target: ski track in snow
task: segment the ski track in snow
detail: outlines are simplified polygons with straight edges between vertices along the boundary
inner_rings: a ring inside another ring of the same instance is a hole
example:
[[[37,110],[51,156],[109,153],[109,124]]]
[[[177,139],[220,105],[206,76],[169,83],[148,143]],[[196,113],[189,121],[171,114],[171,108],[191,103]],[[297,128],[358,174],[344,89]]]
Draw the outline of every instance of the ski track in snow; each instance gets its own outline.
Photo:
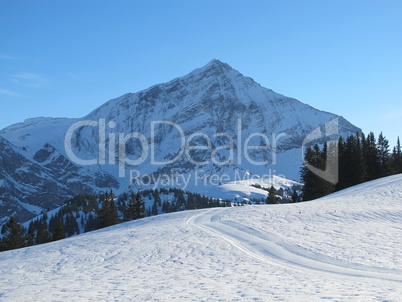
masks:
[[[402,302],[402,175],[397,175],[355,187],[312,202],[296,204],[207,209],[160,215],[126,223],[59,241],[33,247],[0,253],[0,301],[212,301],[365,301]]]
[[[270,263],[275,262],[283,263],[293,266],[338,274],[356,277],[376,278],[391,281],[402,282],[402,270],[397,270],[368,267],[334,260],[327,262],[314,260],[320,258],[321,255],[309,254],[303,254],[294,247],[288,246],[284,243],[280,244],[274,239],[270,241],[269,237],[256,230],[232,221],[221,221],[220,214],[228,209],[218,210],[214,209],[191,217],[187,220],[187,224],[193,224],[225,241],[251,257],[261,261]]]

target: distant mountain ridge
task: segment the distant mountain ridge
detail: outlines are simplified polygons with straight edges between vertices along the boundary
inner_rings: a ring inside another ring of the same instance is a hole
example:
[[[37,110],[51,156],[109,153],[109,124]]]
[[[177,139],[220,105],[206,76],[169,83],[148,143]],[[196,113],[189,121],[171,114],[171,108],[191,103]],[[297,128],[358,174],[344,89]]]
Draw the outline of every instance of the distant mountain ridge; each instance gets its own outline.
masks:
[[[129,93],[107,102],[81,119],[67,119],[37,118],[13,125],[0,131],[1,156],[4,160],[0,162],[0,218],[15,213],[23,219],[34,214],[28,205],[33,204],[43,209],[52,208],[58,205],[68,196],[85,192],[91,193],[112,189],[118,192],[163,186],[178,187],[213,197],[230,198],[252,198],[255,194],[266,195],[266,191],[249,191],[249,183],[261,182],[264,175],[279,175],[270,179],[274,185],[286,187],[296,183],[287,179],[297,180],[302,159],[302,145],[307,136],[319,126],[325,134],[325,124],[336,119],[339,135],[346,136],[361,131],[342,117],[316,109],[295,99],[286,97],[262,86],[219,60],[213,60],[206,65],[170,82],[156,85],[136,93]],[[14,172],[22,169],[34,178],[41,174],[41,179],[18,178]],[[6,162],[16,162],[8,169]],[[230,187],[231,182],[244,186]],[[7,160],[2,154],[7,150]],[[51,190],[53,186],[58,190]]]

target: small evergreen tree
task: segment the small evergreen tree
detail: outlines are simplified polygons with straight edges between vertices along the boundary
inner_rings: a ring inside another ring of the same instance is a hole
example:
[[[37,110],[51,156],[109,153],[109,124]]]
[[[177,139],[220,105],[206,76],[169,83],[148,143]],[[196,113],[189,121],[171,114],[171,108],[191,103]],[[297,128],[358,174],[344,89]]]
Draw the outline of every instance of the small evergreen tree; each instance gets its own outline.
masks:
[[[145,207],[145,203],[142,198],[140,192],[137,192],[136,196],[135,197],[135,219],[145,218],[145,213],[146,212]]]
[[[57,223],[52,237],[53,241],[55,241],[60,240],[66,238],[66,236],[63,223],[62,221],[58,221]]]
[[[277,199],[276,194],[277,192],[275,188],[271,185],[270,189],[269,189],[267,198],[266,199],[266,203],[269,204],[275,204]]]
[[[135,194],[133,193],[131,193],[130,197],[129,195],[127,206],[124,214],[125,218],[126,221],[130,221],[135,219]]]
[[[28,228],[27,237],[27,246],[31,246],[35,245],[35,232],[34,223],[31,221]]]
[[[157,203],[155,200],[154,203],[152,207],[152,212],[151,212],[153,216],[158,215],[158,210]]]
[[[25,231],[22,225],[18,223],[14,217],[11,217],[7,223],[3,226],[2,232],[4,235],[4,237],[2,241],[2,250],[10,250],[25,247]]]
[[[145,217],[145,211],[146,213],[145,207],[145,203],[142,198],[140,192],[136,193],[138,194],[131,193],[127,206],[125,214],[125,219],[128,220],[134,220],[139,219]]]
[[[377,145],[378,151],[378,155],[380,167],[380,169],[378,177],[383,177],[391,174],[390,164],[389,159],[390,161],[389,150],[389,142],[386,138],[381,132],[378,139]]]
[[[363,142],[363,151],[364,157],[367,167],[367,174],[366,181],[373,180],[379,177],[380,169],[379,155],[378,154],[377,144],[374,133],[370,132],[367,136],[367,137]]]
[[[355,185],[365,181],[366,177],[366,172],[367,170],[365,161],[363,155],[360,137],[358,135],[354,136],[349,136],[346,140],[345,144],[343,147],[343,155],[340,159],[343,165],[343,172],[340,176],[341,181],[340,185],[343,185],[338,187],[338,189],[341,189]]]
[[[318,169],[323,169],[325,164],[325,158],[323,158],[323,151],[322,153],[317,144],[312,147],[307,147],[304,158],[304,163],[301,169],[301,178],[304,185],[302,189],[302,197],[303,201],[312,200],[323,196],[331,190],[327,189],[326,182],[313,172],[310,170],[309,165],[314,167]]]
[[[312,171],[312,167],[319,170],[324,171],[328,173],[335,173],[335,171],[332,171],[327,167],[336,168],[331,166],[333,166],[337,149],[339,145],[343,146],[341,138],[338,144],[331,144],[328,146],[324,144],[322,152],[317,144],[314,145],[313,148],[307,147],[304,158],[304,162],[301,171],[301,178],[304,185],[302,189],[302,201],[312,200],[326,195],[335,191],[335,185],[332,183],[322,178],[318,175]],[[331,161],[331,165],[327,165],[327,161]],[[339,169],[342,171],[343,169]]]
[[[402,173],[402,151],[399,138],[398,136],[396,145],[393,149],[392,156],[392,161],[393,173],[395,174]]]
[[[297,189],[293,189],[293,191],[291,197],[291,202],[294,203],[299,202],[299,196],[296,190]]]
[[[50,234],[48,230],[46,222],[43,221],[40,225],[37,235],[36,242],[36,244],[41,244],[50,242],[51,240]]]
[[[101,195],[102,204],[102,208],[99,212],[99,228],[102,228],[117,224],[118,222],[118,215],[117,208],[114,201],[115,197],[115,196],[111,190],[110,193],[106,192],[102,197]]]
[[[87,220],[84,230],[84,232],[88,232],[94,230],[98,228],[97,226],[98,220],[93,217],[92,213],[90,213]]]

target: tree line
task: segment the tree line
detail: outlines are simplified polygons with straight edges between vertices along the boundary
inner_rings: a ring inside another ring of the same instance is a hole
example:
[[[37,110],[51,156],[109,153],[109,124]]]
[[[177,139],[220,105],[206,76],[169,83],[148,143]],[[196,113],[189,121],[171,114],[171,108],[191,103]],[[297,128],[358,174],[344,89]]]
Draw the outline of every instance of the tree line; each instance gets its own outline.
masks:
[[[357,134],[346,138],[340,137],[336,143],[324,144],[321,149],[317,144],[311,147],[307,147],[304,156],[304,163],[301,169],[301,180],[304,185],[302,191],[302,201],[312,200],[343,189],[368,181],[394,174],[402,173],[402,153],[399,136],[396,145],[391,152],[388,139],[381,133],[376,140],[374,133],[370,132],[367,136]],[[335,184],[320,177],[310,170],[308,165],[324,170],[330,166],[328,161],[336,161],[338,172],[338,182]]]
[[[111,191],[97,195],[91,194],[80,194],[68,200],[56,211],[44,212],[35,219],[31,220],[27,228],[18,223],[12,216],[7,223],[1,227],[0,251],[8,250],[50,242],[114,225],[120,223],[160,214],[193,209],[197,209],[213,207],[230,206],[230,201],[206,197],[199,194],[183,191],[179,189],[173,189],[147,190],[135,193],[125,193],[117,196]],[[145,200],[149,200],[151,204],[147,209]]]

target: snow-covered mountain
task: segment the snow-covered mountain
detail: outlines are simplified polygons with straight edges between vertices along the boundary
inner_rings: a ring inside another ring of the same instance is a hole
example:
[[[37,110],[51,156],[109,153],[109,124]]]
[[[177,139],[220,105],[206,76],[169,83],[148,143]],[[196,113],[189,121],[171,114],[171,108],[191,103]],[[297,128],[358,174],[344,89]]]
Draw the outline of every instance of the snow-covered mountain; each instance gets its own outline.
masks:
[[[402,229],[402,175],[395,175],[356,186],[310,202],[296,204],[252,206],[188,211],[145,218],[48,244],[0,253],[0,299],[6,301],[71,301],[113,300],[124,301],[351,301],[402,301],[402,251],[401,247]]]
[[[286,97],[264,87],[218,60],[213,60],[205,66],[170,82],[156,85],[137,93],[130,93],[109,101],[81,119],[35,118],[3,129],[0,134],[23,158],[46,171],[46,179],[66,189],[45,198],[42,187],[33,185],[28,194],[33,198],[25,201],[20,199],[20,193],[11,188],[3,190],[11,193],[13,200],[30,203],[35,199],[41,207],[52,207],[52,203],[61,202],[66,194],[80,193],[86,190],[97,191],[112,188],[118,193],[131,189],[135,190],[153,187],[176,187],[219,198],[261,197],[267,193],[263,190],[250,189],[250,184],[259,182],[264,188],[272,184],[277,187],[289,187],[297,183],[303,153],[302,147],[312,132],[317,142],[357,133],[361,130],[339,116],[318,110],[295,99]],[[10,186],[16,186],[13,175],[1,176],[10,180]],[[14,169],[25,169],[25,163],[21,161]],[[7,208],[7,200],[0,196],[3,206]]]

